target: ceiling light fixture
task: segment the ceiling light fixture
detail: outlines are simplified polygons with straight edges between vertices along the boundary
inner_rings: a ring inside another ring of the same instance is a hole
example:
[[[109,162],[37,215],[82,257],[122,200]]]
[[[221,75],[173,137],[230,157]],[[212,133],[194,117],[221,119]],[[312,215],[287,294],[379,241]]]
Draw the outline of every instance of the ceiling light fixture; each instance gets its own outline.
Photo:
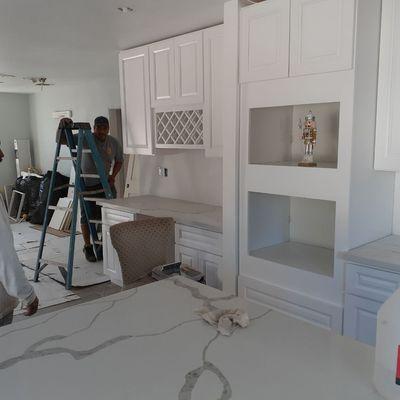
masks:
[[[10,74],[4,73],[0,73],[0,77],[3,78],[14,78],[17,76]]]
[[[121,13],[125,14],[134,12],[134,9],[132,7],[126,6],[121,6],[123,7],[118,7],[118,9]]]

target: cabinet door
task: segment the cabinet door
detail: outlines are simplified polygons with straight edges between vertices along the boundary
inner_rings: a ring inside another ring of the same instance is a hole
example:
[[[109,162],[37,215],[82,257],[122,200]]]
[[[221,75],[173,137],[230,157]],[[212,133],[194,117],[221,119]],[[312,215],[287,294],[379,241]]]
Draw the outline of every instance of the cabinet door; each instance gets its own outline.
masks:
[[[198,255],[199,263],[199,267],[201,271],[205,274],[206,282],[207,285],[213,287],[217,289],[222,289],[222,282],[219,275],[222,263],[222,257],[218,256],[208,253],[203,252],[199,252]]]
[[[174,39],[175,45],[175,73],[176,95],[176,104],[199,104],[203,103],[203,37],[201,31],[180,36]]]
[[[175,91],[174,44],[174,40],[172,39],[150,45],[150,70],[151,92],[151,104],[153,108],[173,104],[175,100]]]
[[[375,149],[375,169],[379,170],[394,171],[400,171],[400,114],[399,110],[400,98],[400,6],[399,0],[383,0],[382,7],[382,21],[379,75],[377,115]]]
[[[248,6],[242,9],[241,14],[240,63],[240,77],[241,82],[245,82],[265,80],[288,77],[289,69],[289,42],[290,8],[290,0],[269,0],[256,5]]]
[[[105,275],[109,276],[112,282],[117,285],[122,286],[122,282],[121,267],[119,261],[118,255],[117,255],[116,251],[112,245],[110,233],[109,228],[103,228],[103,270]]]
[[[290,38],[290,75],[294,76],[351,69],[353,64],[353,60],[355,17],[355,0],[292,0]]]
[[[200,267],[199,265],[198,250],[182,246],[176,245],[175,248],[175,258],[177,262],[181,262],[189,267],[193,269],[201,272],[204,273],[204,272]]]
[[[204,42],[204,131],[205,153],[206,157],[222,157],[223,149],[222,124],[222,98],[223,64],[223,25],[204,30],[203,38]]]
[[[377,325],[377,314],[382,304],[382,303],[351,295],[346,295],[345,299],[344,322],[344,335],[349,336],[357,340],[373,346],[375,346]]]
[[[149,66],[149,60],[148,47],[143,47],[122,52],[119,56],[120,82],[121,104],[124,154],[143,154],[148,155],[153,154],[153,140],[151,118],[150,95]]]

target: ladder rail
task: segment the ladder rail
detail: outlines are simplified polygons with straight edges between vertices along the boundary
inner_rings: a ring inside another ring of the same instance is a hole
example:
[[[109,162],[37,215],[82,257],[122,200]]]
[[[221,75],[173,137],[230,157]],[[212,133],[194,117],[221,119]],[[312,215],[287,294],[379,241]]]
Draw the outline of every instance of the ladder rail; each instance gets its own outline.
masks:
[[[72,205],[71,231],[70,235],[66,279],[66,288],[71,289],[72,283],[76,238],[76,233],[78,217],[78,205],[80,204],[82,213],[84,214],[88,222],[89,232],[96,256],[99,260],[101,242],[98,238],[96,224],[101,221],[95,221],[92,217],[91,208],[88,203],[91,201],[96,201],[96,198],[87,198],[86,195],[93,194],[104,193],[107,199],[112,199],[113,195],[105,169],[104,163],[97,148],[92,132],[86,127],[81,126],[78,131],[76,144],[72,128],[62,128],[62,134],[66,139],[66,143],[63,143],[58,139],[53,165],[52,175],[50,182],[49,193],[47,198],[45,215],[37,261],[34,279],[37,282],[41,273],[48,263],[40,264],[44,261],[43,254],[45,239],[49,222],[49,210],[59,208],[50,204],[51,196],[55,190],[55,177],[59,161],[68,160],[72,161],[75,172],[74,195]],[[83,154],[91,153],[91,155],[97,171],[96,177],[98,178],[103,189],[94,191],[87,190],[84,177],[85,178],[96,174],[82,174],[82,166]],[[60,157],[61,144],[67,144],[71,157]],[[84,148],[85,141],[89,148]],[[68,183],[68,187],[72,186]]]
[[[52,194],[55,188],[55,173],[57,169],[57,162],[58,164],[57,156],[58,158],[60,153],[61,147],[61,141],[58,141],[57,143],[52,172],[48,194],[46,202],[45,216],[44,217],[43,226],[41,236],[40,244],[36,266],[34,277],[34,281],[38,283],[40,271],[40,261],[42,258],[44,246],[47,230],[48,224],[50,223],[49,218],[50,212],[49,208]]]

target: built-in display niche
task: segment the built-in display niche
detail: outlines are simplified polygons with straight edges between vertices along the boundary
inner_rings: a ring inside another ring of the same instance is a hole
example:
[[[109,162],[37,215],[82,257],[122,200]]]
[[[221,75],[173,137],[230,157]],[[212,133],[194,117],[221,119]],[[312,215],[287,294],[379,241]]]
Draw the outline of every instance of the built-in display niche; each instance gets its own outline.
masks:
[[[337,168],[340,103],[323,103],[274,107],[251,109],[250,114],[249,151],[249,164],[258,164],[292,166],[298,166],[304,158],[306,145],[308,142],[308,151],[313,150],[314,164],[310,163],[302,166],[307,166],[323,168]],[[316,141],[311,143],[316,132]],[[315,126],[317,131],[310,132]],[[303,135],[308,133],[308,139]]]
[[[333,276],[334,272],[335,213],[336,206],[335,202],[286,196],[249,192],[248,202],[249,223],[248,230],[248,251],[251,256],[284,265],[322,275]]]

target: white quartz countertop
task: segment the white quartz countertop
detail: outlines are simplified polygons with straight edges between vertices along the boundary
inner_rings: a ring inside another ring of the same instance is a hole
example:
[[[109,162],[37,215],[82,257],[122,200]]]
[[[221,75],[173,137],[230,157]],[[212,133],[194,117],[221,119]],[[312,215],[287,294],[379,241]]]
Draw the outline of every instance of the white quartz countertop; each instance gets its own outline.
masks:
[[[372,386],[373,360],[373,348],[256,305],[247,305],[252,322],[247,329],[238,329],[229,337],[221,336],[193,312],[204,306],[223,308],[246,307],[242,300],[224,294],[217,290],[179,277],[141,287],[53,313],[40,316],[0,329],[0,399],[15,400],[260,400],[382,400]]]
[[[381,239],[351,250],[341,255],[347,261],[378,268],[400,273],[400,235],[391,235]]]
[[[178,223],[205,229],[220,233],[222,233],[222,207],[210,205],[160,197],[148,195],[110,200],[100,199],[96,202],[101,206],[118,210],[137,213],[157,217],[172,217]]]

